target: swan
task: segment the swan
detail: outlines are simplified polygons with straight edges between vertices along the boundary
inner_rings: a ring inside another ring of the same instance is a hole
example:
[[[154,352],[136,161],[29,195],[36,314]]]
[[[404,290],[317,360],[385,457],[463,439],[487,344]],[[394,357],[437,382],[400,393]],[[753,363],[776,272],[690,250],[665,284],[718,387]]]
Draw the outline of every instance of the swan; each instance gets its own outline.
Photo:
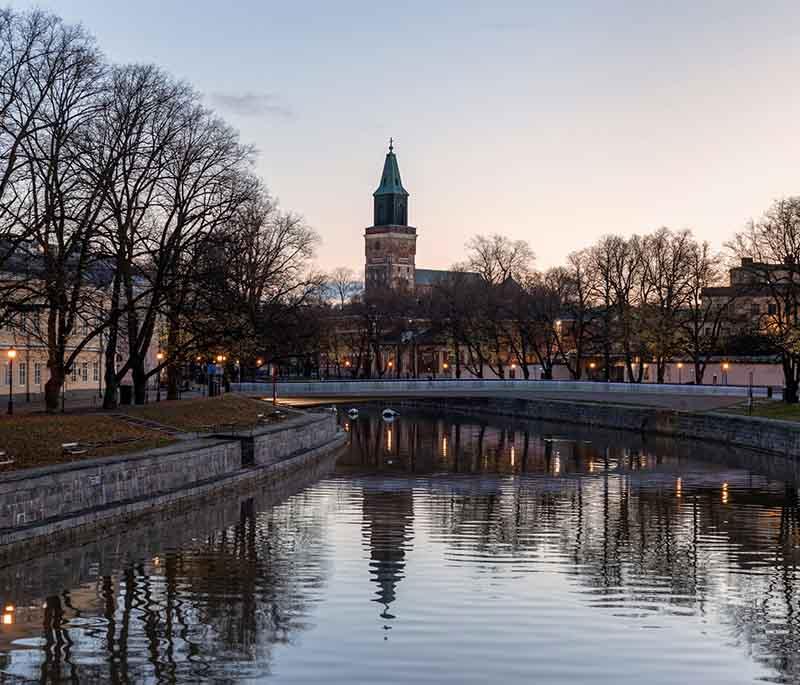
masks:
[[[355,408],[351,408],[347,413],[350,418],[354,419],[358,418],[359,414],[359,410]]]
[[[394,410],[390,408],[385,408],[382,412],[382,416],[384,420],[392,420],[400,414]]]

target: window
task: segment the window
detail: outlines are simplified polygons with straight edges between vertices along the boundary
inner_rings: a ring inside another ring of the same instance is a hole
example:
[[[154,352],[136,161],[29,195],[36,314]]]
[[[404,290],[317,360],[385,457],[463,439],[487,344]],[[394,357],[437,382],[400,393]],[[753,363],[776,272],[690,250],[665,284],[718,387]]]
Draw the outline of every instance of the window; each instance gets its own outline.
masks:
[[[34,384],[41,385],[42,381],[42,365],[39,361],[34,364]]]
[[[99,381],[99,362],[94,360],[93,365],[93,379],[95,382]]]
[[[83,382],[88,382],[88,362],[83,362],[81,368],[81,378]]]
[[[78,381],[77,380],[78,376],[77,371],[77,366],[74,362],[71,369],[71,380],[73,383]]]
[[[11,380],[10,375],[10,366],[8,362],[7,361],[4,365],[4,385],[8,386],[9,385]]]
[[[751,306],[751,315],[756,316],[760,315],[760,305],[757,303],[752,303]]]
[[[18,378],[19,376],[19,386],[26,386],[27,376],[27,362],[23,362],[19,364]]]
[[[768,314],[773,315],[777,314],[777,307],[775,303],[769,303],[768,306]]]

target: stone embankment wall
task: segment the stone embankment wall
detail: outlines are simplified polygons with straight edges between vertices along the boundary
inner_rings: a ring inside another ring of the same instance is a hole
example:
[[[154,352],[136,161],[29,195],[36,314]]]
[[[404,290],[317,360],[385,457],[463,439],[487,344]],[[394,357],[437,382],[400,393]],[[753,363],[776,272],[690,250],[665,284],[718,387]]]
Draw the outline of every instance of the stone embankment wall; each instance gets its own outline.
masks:
[[[252,433],[253,447],[253,460],[256,465],[267,465],[286,458],[287,455],[301,453],[318,445],[325,444],[335,438],[337,430],[337,425],[334,414],[327,412],[323,414],[309,414],[300,418],[290,431],[283,426],[269,426],[258,429]]]
[[[793,459],[800,459],[800,424],[785,421],[767,420],[748,416],[710,412],[688,412],[648,407],[567,401],[490,398],[467,399],[431,399],[407,401],[398,403],[468,414],[481,413],[640,432],[676,437],[712,441],[765,452]]]
[[[120,521],[184,499],[209,495],[221,489],[257,480],[281,478],[301,464],[305,467],[342,446],[347,438],[337,431],[336,416],[330,413],[305,415],[282,424],[263,429],[263,434],[246,434],[266,457],[254,466],[243,466],[242,454],[243,440],[235,436],[182,441],[170,446],[135,454],[74,462],[10,473],[0,477],[0,545],[61,533],[72,528]]]

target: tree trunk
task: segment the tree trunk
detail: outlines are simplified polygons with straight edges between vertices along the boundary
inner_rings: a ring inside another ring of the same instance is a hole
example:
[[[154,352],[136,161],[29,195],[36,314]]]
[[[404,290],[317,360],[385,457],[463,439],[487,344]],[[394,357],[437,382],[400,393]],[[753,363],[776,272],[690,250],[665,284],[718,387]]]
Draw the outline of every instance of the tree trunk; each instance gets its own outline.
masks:
[[[703,383],[704,376],[705,370],[705,365],[698,361],[694,362],[695,378],[695,384],[700,385]]]
[[[45,399],[46,411],[49,413],[54,413],[58,411],[59,407],[59,400],[64,382],[65,376],[63,365],[60,361],[51,359],[48,363],[49,377],[45,385]]]
[[[118,383],[115,370],[113,366],[109,365],[109,356],[107,352],[106,357],[106,368],[104,373],[105,381],[105,386],[103,400],[103,409],[116,409],[118,405]],[[114,355],[112,353],[112,363]]]
[[[135,405],[144,405],[146,397],[147,378],[144,366],[144,362],[141,360],[135,360],[132,366],[133,391],[134,401]]]
[[[792,404],[798,402],[798,381],[796,372],[797,366],[797,362],[787,355],[784,355],[782,362],[784,373],[784,395],[783,399],[785,403]]]
[[[167,378],[168,382],[167,395],[167,400],[177,400],[179,396],[179,389],[181,370],[179,365],[175,363],[175,357],[179,342],[179,331],[176,322],[177,317],[171,317],[167,337],[167,342],[166,359],[168,360],[167,367]],[[160,371],[156,376],[157,382],[160,382]]]

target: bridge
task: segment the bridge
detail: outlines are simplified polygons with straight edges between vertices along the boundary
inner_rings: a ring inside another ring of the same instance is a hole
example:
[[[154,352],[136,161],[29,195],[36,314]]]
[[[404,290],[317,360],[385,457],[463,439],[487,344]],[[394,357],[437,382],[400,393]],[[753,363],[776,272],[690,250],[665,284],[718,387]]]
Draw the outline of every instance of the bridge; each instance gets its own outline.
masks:
[[[493,397],[612,403],[690,410],[710,410],[745,403],[751,391],[754,399],[765,399],[772,396],[771,389],[761,386],[697,385],[612,383],[588,381],[562,381],[474,379],[464,380],[445,379],[419,380],[337,380],[322,381],[280,381],[276,383],[234,383],[231,389],[238,392],[271,398],[274,392],[279,401],[295,404],[313,404],[362,401],[372,399],[413,398],[446,398]]]

